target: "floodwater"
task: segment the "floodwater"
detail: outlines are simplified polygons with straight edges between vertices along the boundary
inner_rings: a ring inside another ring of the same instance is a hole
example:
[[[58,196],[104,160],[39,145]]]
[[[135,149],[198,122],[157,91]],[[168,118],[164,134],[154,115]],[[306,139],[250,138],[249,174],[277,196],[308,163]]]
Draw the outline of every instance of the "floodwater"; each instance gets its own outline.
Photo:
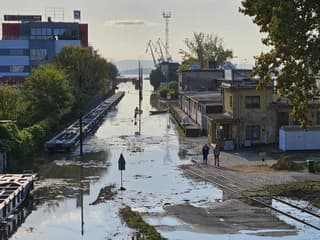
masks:
[[[177,131],[170,121],[168,114],[148,115],[149,111],[160,104],[152,95],[152,89],[148,81],[144,81],[141,122],[141,135],[136,134],[139,130],[139,123],[134,120],[134,109],[138,104],[138,92],[130,82],[120,84],[119,89],[127,93],[113,112],[108,113],[100,128],[93,135],[88,137],[84,144],[84,156],[81,163],[78,155],[79,149],[75,149],[72,154],[58,154],[47,156],[45,160],[41,157],[35,158],[36,169],[44,179],[38,184],[33,209],[24,222],[10,238],[15,240],[64,239],[93,239],[97,240],[108,239],[130,240],[134,234],[134,230],[127,227],[121,220],[118,215],[119,208],[127,205],[138,211],[149,214],[145,219],[152,225],[164,225],[169,227],[159,229],[162,235],[170,239],[196,240],[194,239],[278,239],[269,237],[253,236],[251,232],[244,231],[237,234],[223,234],[215,235],[194,231],[179,219],[167,216],[159,217],[159,213],[164,212],[163,207],[169,205],[181,204],[186,202],[196,206],[204,206],[211,202],[219,202],[223,200],[223,192],[210,184],[200,181],[193,181],[182,174],[179,165],[190,163],[192,152],[187,144],[179,139]],[[113,200],[95,205],[89,205],[95,201],[101,188],[115,183],[117,189],[121,186],[118,165],[118,160],[121,152],[126,160],[126,169],[123,173],[123,186],[127,191],[119,191]],[[307,228],[299,226],[301,230],[294,236],[281,237],[281,239],[313,239],[315,232]],[[81,187],[83,194],[83,208],[81,209],[81,196],[78,191]],[[157,216],[152,218],[153,212]]]

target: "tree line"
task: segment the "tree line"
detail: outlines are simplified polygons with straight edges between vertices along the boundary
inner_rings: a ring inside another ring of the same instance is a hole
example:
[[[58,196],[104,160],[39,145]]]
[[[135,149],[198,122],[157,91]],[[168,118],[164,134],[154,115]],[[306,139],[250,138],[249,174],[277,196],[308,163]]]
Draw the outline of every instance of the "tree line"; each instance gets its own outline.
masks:
[[[115,86],[115,81],[118,71],[115,65],[107,61],[103,58],[95,51],[91,53],[85,48],[80,47],[66,46],[47,64],[40,65],[32,71],[31,75],[25,79],[23,84],[15,86],[5,85],[0,87],[0,120],[11,120],[11,123],[0,125],[0,150],[15,156],[28,154],[40,148],[45,140],[55,131],[59,128],[62,120],[68,116],[66,121],[78,116],[80,109],[84,111],[89,102],[97,96],[101,96],[100,99],[107,95]]]

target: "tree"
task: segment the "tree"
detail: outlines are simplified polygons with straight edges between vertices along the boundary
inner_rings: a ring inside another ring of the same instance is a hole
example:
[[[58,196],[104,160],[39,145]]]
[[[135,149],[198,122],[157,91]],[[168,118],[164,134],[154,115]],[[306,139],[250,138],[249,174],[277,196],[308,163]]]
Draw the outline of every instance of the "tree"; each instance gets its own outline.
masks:
[[[50,64],[45,65],[41,65],[36,69],[32,73],[29,77],[27,77],[23,87],[24,98],[27,104],[28,116],[31,116],[30,123],[34,123],[44,119],[50,117],[54,119],[59,119],[63,113],[69,111],[72,105],[73,101],[72,89],[68,83],[66,74],[62,71],[57,69],[56,65]]]
[[[223,44],[223,40],[217,36],[213,36],[212,34],[205,34],[201,32],[199,33],[194,33],[193,39],[186,38],[184,41],[188,50],[187,51],[180,49],[179,53],[182,55],[183,60],[191,59],[197,59],[202,68],[209,68],[209,63],[213,63],[214,65],[219,66],[223,64],[228,58],[232,58],[233,54],[232,50],[224,48]]]
[[[5,120],[17,120],[17,118],[21,104],[20,97],[21,96],[20,92],[18,88],[7,85],[5,85],[0,87],[0,119]]]
[[[165,78],[159,67],[158,68],[151,71],[150,76],[150,82],[151,84],[154,88],[155,89],[159,88],[160,84],[165,81]]]
[[[86,48],[70,46],[65,47],[54,57],[53,62],[55,64],[66,72],[71,85],[73,86],[75,96],[79,96],[79,85],[80,77],[82,82],[81,91],[82,95],[84,99],[84,104],[88,101],[94,96],[100,93],[105,94],[109,86],[110,82],[114,81],[118,74],[118,70],[115,65],[107,61],[103,58],[95,51],[91,54]]]
[[[311,107],[311,103],[315,96],[319,96],[319,90],[316,85],[315,75],[319,73],[320,67],[320,1],[316,0],[297,0],[293,1],[281,0],[273,1],[257,0],[244,0],[240,11],[246,15],[252,17],[254,23],[259,26],[261,32],[266,33],[266,37],[262,41],[270,50],[266,53],[261,53],[256,59],[256,65],[253,73],[259,75],[260,79],[259,87],[263,87],[267,84],[273,84],[275,76],[276,78],[276,90],[280,97],[284,97],[288,99],[292,107],[291,116],[304,127],[311,122],[306,114]]]

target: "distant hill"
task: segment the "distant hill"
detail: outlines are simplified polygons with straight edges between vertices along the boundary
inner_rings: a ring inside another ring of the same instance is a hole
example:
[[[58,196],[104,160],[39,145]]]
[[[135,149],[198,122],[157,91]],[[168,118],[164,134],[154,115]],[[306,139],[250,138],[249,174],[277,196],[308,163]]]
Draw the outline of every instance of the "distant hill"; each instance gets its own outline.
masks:
[[[131,69],[120,71],[120,74],[125,75],[138,75],[138,68],[134,69]],[[145,75],[147,74],[148,76],[153,69],[151,68],[143,68],[143,74]]]
[[[115,63],[118,69],[121,74],[138,74],[138,60],[120,60],[122,61],[118,61]],[[141,67],[143,68],[144,72],[144,74],[149,74],[150,72],[154,67],[153,61],[149,60],[141,60]]]

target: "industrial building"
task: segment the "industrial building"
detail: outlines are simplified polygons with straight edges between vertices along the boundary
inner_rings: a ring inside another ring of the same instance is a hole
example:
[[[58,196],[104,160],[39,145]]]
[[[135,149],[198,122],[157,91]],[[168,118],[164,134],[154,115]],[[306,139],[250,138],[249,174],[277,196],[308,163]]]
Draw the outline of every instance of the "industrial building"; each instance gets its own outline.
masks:
[[[46,21],[42,21],[42,15],[5,15],[2,25],[2,40],[0,40],[0,84],[3,83],[16,84],[22,82],[25,77],[29,76],[33,68],[46,63],[60,51],[63,47],[68,45],[88,47],[88,24],[75,22],[58,22],[52,21],[50,17]]]

